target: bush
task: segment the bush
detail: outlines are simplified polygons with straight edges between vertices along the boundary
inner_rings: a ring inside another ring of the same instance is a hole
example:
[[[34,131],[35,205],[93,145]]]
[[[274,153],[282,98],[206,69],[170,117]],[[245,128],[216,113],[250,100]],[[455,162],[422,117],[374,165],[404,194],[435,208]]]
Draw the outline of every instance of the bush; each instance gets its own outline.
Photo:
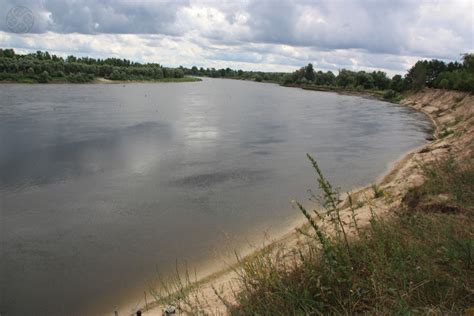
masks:
[[[293,78],[291,74],[287,74],[283,76],[281,82],[283,85],[287,85],[293,83]]]
[[[383,95],[383,99],[387,100],[388,101],[395,102],[399,102],[402,98],[402,97],[399,93],[395,91],[390,89],[391,90],[386,90]]]
[[[47,71],[43,71],[38,77],[38,82],[41,83],[45,83],[49,82],[49,73]]]
[[[66,77],[66,79],[68,82],[75,83],[84,83],[89,82],[94,80],[94,76],[92,74],[74,73],[76,74],[71,74]]]
[[[113,80],[125,80],[126,76],[125,72],[123,72],[117,69],[114,69],[110,75],[109,74],[108,79]]]
[[[440,82],[438,86],[440,87],[438,88],[444,89],[448,89],[449,87],[449,81],[445,78],[443,78]]]

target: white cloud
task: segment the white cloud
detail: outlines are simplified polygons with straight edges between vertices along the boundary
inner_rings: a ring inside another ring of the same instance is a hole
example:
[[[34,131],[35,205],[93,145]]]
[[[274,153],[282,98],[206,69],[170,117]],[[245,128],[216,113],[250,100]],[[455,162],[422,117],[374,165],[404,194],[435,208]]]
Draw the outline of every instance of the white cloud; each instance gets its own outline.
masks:
[[[287,0],[270,1],[266,0],[226,1],[209,0],[171,1],[111,1],[73,0],[69,1],[49,0],[38,1],[26,0],[19,2],[11,0],[0,0],[0,6],[7,9],[19,4],[29,7],[35,14],[35,24],[31,34],[8,33],[5,25],[0,25],[0,46],[15,48],[22,51],[48,50],[61,55],[73,54],[100,57],[113,56],[147,62],[156,62],[171,66],[182,65],[186,66],[227,67],[271,71],[291,71],[309,62],[324,70],[336,70],[340,68],[361,69],[383,69],[389,73],[403,72],[415,61],[420,58],[459,59],[459,53],[473,52],[473,1],[433,1],[417,2],[409,0],[390,1],[310,0],[291,1]]]

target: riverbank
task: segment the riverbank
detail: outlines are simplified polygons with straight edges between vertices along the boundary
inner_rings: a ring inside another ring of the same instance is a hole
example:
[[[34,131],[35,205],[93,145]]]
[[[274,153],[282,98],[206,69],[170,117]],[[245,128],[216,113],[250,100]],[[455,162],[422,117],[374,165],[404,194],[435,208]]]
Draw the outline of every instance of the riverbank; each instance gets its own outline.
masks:
[[[116,84],[137,83],[163,83],[184,82],[197,82],[202,81],[202,79],[197,77],[185,76],[186,77],[178,78],[167,78],[148,80],[113,80],[102,78],[97,78],[91,83],[106,84]]]
[[[197,77],[186,76],[181,78],[164,78],[160,79],[138,80],[112,80],[100,77],[97,77],[91,80],[86,81],[82,82],[76,82],[70,81],[63,77],[61,78],[57,77],[53,78],[46,82],[39,82],[34,79],[26,77],[22,77],[15,80],[0,80],[0,84],[116,84],[139,83],[162,83],[185,82],[198,82],[203,80]]]
[[[338,86],[328,86],[309,84],[282,84],[282,86],[287,87],[299,88],[304,90],[308,90],[326,92],[334,92],[343,95],[357,96],[384,101],[395,103],[399,103],[402,99],[402,95],[392,90],[361,89],[356,89],[346,88]]]
[[[402,105],[410,107],[422,112],[429,116],[435,125],[434,141],[409,153],[394,164],[390,172],[383,177],[375,187],[367,187],[351,193],[352,203],[357,206],[357,217],[359,226],[365,226],[369,224],[373,212],[380,218],[389,218],[393,211],[401,207],[402,201],[410,190],[423,184],[426,178],[422,166],[424,164],[444,159],[451,156],[460,161],[472,156],[473,152],[474,131],[473,127],[474,105],[474,97],[468,93],[440,90],[425,90],[415,94],[409,95],[401,102]],[[191,287],[185,282],[176,287],[171,287],[178,296],[162,297],[160,301],[144,306],[142,310],[149,315],[161,315],[161,310],[165,304],[180,306],[183,311],[192,306],[210,314],[226,314],[228,310],[224,301],[233,305],[235,297],[234,293],[239,290],[241,267],[233,266],[207,277]],[[250,255],[243,261],[247,262],[272,249],[284,249],[289,252],[300,247],[304,238],[300,233],[292,232],[275,241],[266,248]],[[347,198],[339,207],[345,219],[350,215]]]

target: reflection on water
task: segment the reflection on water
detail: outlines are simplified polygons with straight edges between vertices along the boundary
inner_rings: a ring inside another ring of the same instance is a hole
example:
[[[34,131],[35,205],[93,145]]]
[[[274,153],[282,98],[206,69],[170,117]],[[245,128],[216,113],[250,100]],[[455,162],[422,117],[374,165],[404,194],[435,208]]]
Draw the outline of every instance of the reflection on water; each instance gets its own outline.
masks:
[[[180,187],[188,186],[193,187],[208,187],[217,185],[221,185],[225,182],[230,181],[234,182],[234,185],[241,181],[242,183],[249,182],[256,182],[259,178],[263,179],[265,175],[265,170],[252,170],[238,169],[240,170],[225,171],[221,171],[194,175],[183,177],[177,180],[171,182],[171,184],[176,185]]]
[[[145,173],[148,169],[155,165],[158,158],[156,155],[159,143],[169,140],[172,136],[167,123],[153,122],[145,122],[125,128],[121,130],[104,133],[103,137],[51,146],[25,151],[20,155],[10,157],[2,165],[2,172],[0,180],[0,188],[10,189],[27,187],[37,185],[44,185],[66,180],[71,178],[90,175],[114,169],[121,169],[133,173]]]
[[[172,269],[176,259],[197,262],[211,257],[226,243],[237,248],[261,231],[277,232],[298,215],[289,205],[291,198],[306,199],[306,190],[314,186],[312,171],[304,156],[307,152],[315,155],[330,180],[345,189],[369,183],[384,171],[388,164],[410,148],[422,144],[429,124],[422,115],[401,107],[367,99],[239,81],[209,79],[199,83],[103,85],[0,85],[0,223],[1,227],[0,298],[0,313],[11,315],[33,314],[110,313],[122,304],[137,301],[157,267],[162,273]]]

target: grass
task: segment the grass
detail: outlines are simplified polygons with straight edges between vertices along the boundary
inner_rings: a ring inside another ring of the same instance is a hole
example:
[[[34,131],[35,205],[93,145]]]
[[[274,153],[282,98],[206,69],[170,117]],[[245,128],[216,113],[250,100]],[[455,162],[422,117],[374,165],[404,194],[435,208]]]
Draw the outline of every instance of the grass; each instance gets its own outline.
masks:
[[[474,210],[474,159],[471,155],[462,163],[457,162],[452,156],[442,161],[436,161],[429,165],[422,165],[426,181],[422,186],[410,189],[404,198],[405,204],[412,209],[424,210],[427,209],[432,211],[437,204],[439,208],[448,206],[459,213],[464,210]]]
[[[403,96],[399,93],[393,90],[389,89],[384,92],[383,97],[384,100],[394,103],[399,103],[403,98]]]
[[[198,281],[196,275],[192,276],[190,274],[187,265],[180,267],[176,262],[176,267],[175,274],[166,279],[159,276],[158,281],[159,286],[150,285],[150,293],[155,301],[151,307],[155,305],[172,306],[177,307],[182,311],[191,314],[198,311],[201,304],[199,292],[199,287],[202,282],[205,282],[205,280]],[[180,303],[174,306],[175,302]]]
[[[440,139],[443,139],[450,135],[454,133],[455,132],[451,129],[449,129],[445,126],[439,133],[439,135],[438,135]]]
[[[382,188],[378,185],[376,184],[372,184],[371,188],[372,188],[374,194],[374,198],[379,198],[384,196],[384,192]]]
[[[323,175],[315,160],[309,157],[318,176],[318,183],[323,192],[321,201],[325,209],[324,213],[313,214],[298,203],[299,208],[307,219],[312,232],[306,235],[307,241],[303,247],[292,252],[282,251],[266,252],[251,260],[243,261],[240,276],[241,291],[235,294],[235,303],[229,307],[229,313],[236,315],[365,314],[461,314],[474,306],[474,224],[473,219],[474,165],[472,159],[462,164],[456,163],[452,158],[422,167],[427,180],[423,185],[410,191],[393,218],[386,220],[378,218],[373,213],[369,227],[358,227],[356,212],[353,208],[352,224],[355,236],[348,237],[347,227],[341,218],[337,194]],[[323,216],[328,218],[332,225],[331,232],[321,227],[320,220]],[[456,208],[456,212],[446,212],[442,205]],[[445,195],[443,199],[435,200],[440,195]],[[428,203],[433,199],[437,204]]]

